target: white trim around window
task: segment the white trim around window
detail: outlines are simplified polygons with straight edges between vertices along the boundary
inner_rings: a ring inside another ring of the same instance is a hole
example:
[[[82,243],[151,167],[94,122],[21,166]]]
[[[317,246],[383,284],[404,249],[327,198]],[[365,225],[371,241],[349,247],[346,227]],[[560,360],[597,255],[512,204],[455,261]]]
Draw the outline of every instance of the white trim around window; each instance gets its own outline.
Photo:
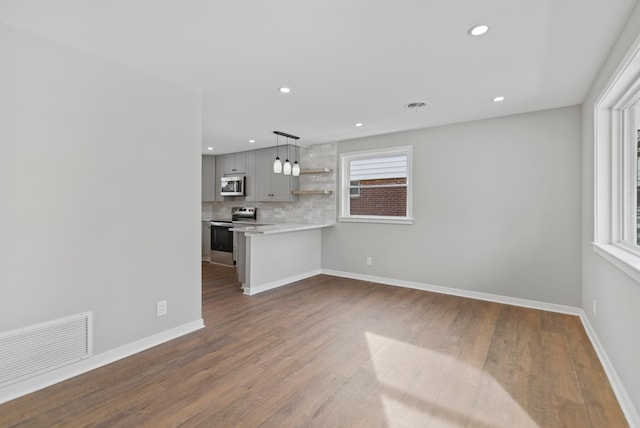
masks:
[[[395,147],[354,152],[340,153],[340,182],[339,212],[338,221],[343,222],[393,223],[396,224],[413,224],[412,211],[412,195],[413,191],[412,166],[412,146],[403,146],[399,147]],[[366,215],[350,215],[351,193],[351,175],[350,166],[352,161],[357,160],[374,159],[395,156],[406,156],[407,161],[406,166],[406,216]]]
[[[640,283],[640,247],[637,243],[637,203],[636,199],[637,185],[637,129],[640,129],[640,121],[637,120],[636,107],[640,102],[640,38],[638,38],[594,105],[594,236],[593,249],[598,254],[635,280]]]

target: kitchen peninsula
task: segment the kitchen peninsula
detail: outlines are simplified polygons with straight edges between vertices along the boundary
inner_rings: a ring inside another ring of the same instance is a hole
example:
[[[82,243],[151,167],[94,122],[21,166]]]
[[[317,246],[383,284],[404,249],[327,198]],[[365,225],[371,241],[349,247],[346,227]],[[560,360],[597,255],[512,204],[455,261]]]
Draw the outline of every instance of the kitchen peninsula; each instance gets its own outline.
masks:
[[[237,265],[238,278],[242,285],[245,294],[252,295],[288,284],[320,273],[321,265],[321,228],[332,226],[336,223],[314,224],[286,223],[260,226],[236,226],[231,230],[237,233],[238,238],[237,247],[238,252]]]

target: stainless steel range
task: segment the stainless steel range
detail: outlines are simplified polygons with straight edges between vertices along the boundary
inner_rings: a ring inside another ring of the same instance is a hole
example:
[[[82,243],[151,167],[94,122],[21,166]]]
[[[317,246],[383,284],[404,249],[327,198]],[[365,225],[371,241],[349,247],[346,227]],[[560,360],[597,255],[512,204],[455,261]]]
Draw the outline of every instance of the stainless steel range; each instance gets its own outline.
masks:
[[[234,222],[246,221],[251,222],[255,222],[257,219],[257,208],[253,207],[233,207],[231,213],[233,223]]]
[[[256,222],[257,216],[257,208],[253,207],[233,207],[231,211],[231,219],[215,219],[210,222],[211,228],[211,250],[216,253],[211,256],[212,261],[217,260],[225,264],[235,264],[235,257],[233,257],[234,249],[234,233],[229,230],[233,227],[234,223],[252,223]],[[226,256],[222,253],[229,253]]]

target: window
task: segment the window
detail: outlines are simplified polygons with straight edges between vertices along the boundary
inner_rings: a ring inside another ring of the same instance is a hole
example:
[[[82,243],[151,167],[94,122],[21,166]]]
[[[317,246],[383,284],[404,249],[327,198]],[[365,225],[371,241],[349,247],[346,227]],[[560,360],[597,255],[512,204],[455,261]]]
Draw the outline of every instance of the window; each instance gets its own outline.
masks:
[[[640,135],[640,96],[631,98],[629,105],[620,106],[620,120],[618,124],[622,132],[616,144],[618,148],[618,159],[622,166],[616,173],[620,184],[620,194],[617,199],[619,204],[616,211],[620,217],[620,229],[619,233],[614,234],[619,244],[628,247],[627,250],[634,251],[640,255],[640,247],[638,247],[638,229],[640,225],[639,221],[638,192],[638,135]]]
[[[630,52],[595,104],[594,116],[595,122],[595,194],[594,251],[612,263],[640,283],[640,78],[640,46],[636,45]]]
[[[411,188],[411,163],[412,147],[398,147],[360,152],[344,153],[340,155],[341,175],[341,192],[340,221],[349,221],[407,223],[412,223]]]

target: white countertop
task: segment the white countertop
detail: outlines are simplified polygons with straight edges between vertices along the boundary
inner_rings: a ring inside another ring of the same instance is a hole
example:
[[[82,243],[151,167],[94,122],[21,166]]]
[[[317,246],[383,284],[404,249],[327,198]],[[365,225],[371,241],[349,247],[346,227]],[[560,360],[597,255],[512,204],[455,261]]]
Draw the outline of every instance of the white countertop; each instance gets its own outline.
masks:
[[[233,223],[233,224],[238,226],[251,225],[261,226],[270,225],[274,223],[264,223],[258,222],[254,220],[222,220],[214,218],[202,218],[201,222],[210,222],[214,221],[225,222]]]
[[[258,235],[276,234],[315,229],[334,226],[335,222],[329,223],[314,224],[296,223],[288,223],[265,225],[236,225],[231,230],[235,232],[239,232],[244,233],[249,236]]]

